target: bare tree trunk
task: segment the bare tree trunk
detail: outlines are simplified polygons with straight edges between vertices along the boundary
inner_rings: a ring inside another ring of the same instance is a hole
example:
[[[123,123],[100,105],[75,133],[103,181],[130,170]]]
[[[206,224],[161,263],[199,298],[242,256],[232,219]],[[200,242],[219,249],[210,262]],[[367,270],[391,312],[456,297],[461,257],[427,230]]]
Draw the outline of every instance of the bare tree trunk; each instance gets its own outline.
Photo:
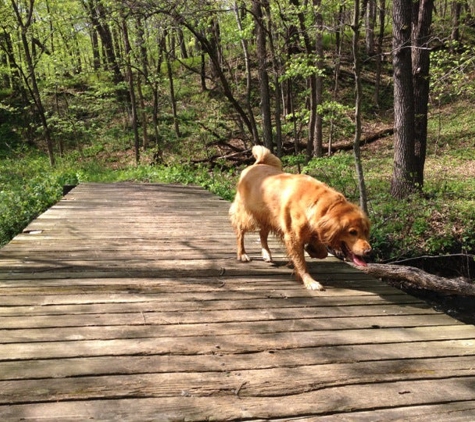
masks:
[[[429,93],[429,84],[430,50],[428,45],[432,19],[433,5],[433,0],[419,0],[415,2],[408,0],[393,0],[393,30],[394,42],[393,55],[394,73],[395,147],[395,155],[393,177],[391,187],[391,194],[397,198],[404,198],[412,192],[422,190],[424,179],[424,168],[427,144],[427,120]]]
[[[341,61],[343,25],[344,6],[340,5],[338,11],[337,18],[337,27],[335,37],[335,50],[334,55],[335,59],[334,74],[334,84],[332,92],[333,101],[337,101],[338,96]],[[332,152],[332,146],[334,138],[335,126],[335,121],[333,116],[330,121],[330,125],[328,145],[328,156],[330,156]]]
[[[253,140],[259,139],[257,131],[257,127],[252,109],[251,99],[252,89],[252,79],[250,61],[250,57],[249,53],[247,40],[241,38],[241,44],[243,51],[245,67],[246,75],[246,105],[254,133],[252,133]],[[238,27],[241,32],[242,30],[242,26],[241,19],[239,15],[239,10],[237,2],[235,2],[234,7],[235,15]]]
[[[101,40],[106,60],[106,69],[112,71],[114,82],[117,83],[122,82],[124,79],[121,73],[114,49],[112,33],[107,21],[107,12],[104,5],[101,0],[86,0],[84,4],[89,14],[93,26],[98,33]]]
[[[282,124],[281,120],[282,110],[280,94],[281,96],[281,86],[280,77],[282,73],[279,59],[275,49],[273,33],[270,6],[267,2],[265,6],[265,11],[268,24],[267,27],[267,31],[269,38],[270,55],[271,55],[274,77],[275,105],[274,119],[275,121],[275,143],[277,156],[282,156]]]
[[[360,0],[354,0],[354,18],[352,26],[353,34],[353,54],[354,66],[355,88],[355,127],[354,144],[353,148],[360,196],[360,205],[364,212],[368,213],[366,188],[365,183],[362,165],[360,148],[361,132],[361,100],[362,96],[361,75],[361,68],[359,54],[359,42],[360,20]]]
[[[260,100],[260,106],[262,118],[263,140],[264,145],[272,151],[273,151],[272,127],[271,115],[269,82],[267,70],[267,58],[266,37],[266,33],[261,2],[266,3],[267,0],[253,0],[252,9],[255,21],[257,52],[258,65]]]
[[[459,41],[460,39],[460,20],[462,9],[462,1],[457,0],[453,0],[451,5],[452,9],[451,14],[452,12],[452,29],[450,38],[452,42],[451,49],[455,48],[454,47],[454,43]]]
[[[417,173],[416,174],[416,182],[421,190],[424,183],[424,168],[426,156],[427,142],[427,128],[430,81],[429,71],[430,67],[430,50],[429,46],[434,0],[420,0],[413,3],[412,56],[412,66],[414,94],[415,136],[415,156]]]
[[[317,70],[316,78],[315,97],[316,117],[315,126],[315,133],[313,150],[314,156],[321,157],[323,154],[323,121],[321,113],[318,111],[318,107],[323,104],[323,60],[324,55],[323,42],[323,30],[324,28],[323,23],[322,4],[321,0],[314,0],[313,4],[316,10],[316,15],[315,20],[317,33],[316,34],[316,41],[315,45],[316,47],[315,51],[317,56],[316,64]]]
[[[159,122],[158,118],[159,110],[159,88],[161,85],[160,78],[154,78],[152,82],[153,92],[153,106],[152,119],[154,132],[154,136],[156,144],[156,152],[157,162],[160,162],[163,154],[163,145],[161,145],[161,139],[159,131]],[[158,51],[158,56],[157,61],[155,67],[155,71],[156,75],[161,75],[161,66],[162,68],[166,40],[165,39],[165,35],[161,37],[157,37]]]
[[[122,27],[123,37],[125,49],[125,59],[127,76],[127,80],[129,87],[129,97],[131,109],[132,126],[134,135],[134,139],[135,157],[136,164],[139,164],[140,160],[140,146],[138,128],[137,107],[133,74],[131,63],[131,47],[128,32],[127,24],[125,16],[122,16]]]
[[[366,5],[365,16],[365,24],[366,34],[365,38],[366,44],[366,52],[368,56],[374,55],[374,44],[375,46],[374,37],[374,31],[376,20],[376,0],[368,0]]]
[[[382,55],[382,49],[384,38],[386,6],[386,0],[379,0],[379,31],[377,44],[376,51],[376,69],[375,82],[374,101],[375,105],[379,108],[380,104],[380,89],[381,81]]]
[[[179,125],[177,107],[173,75],[171,63],[172,55],[171,51],[166,51],[165,49],[166,55],[165,60],[167,69],[167,73],[169,82],[170,98],[172,109],[173,118],[175,133],[178,140],[181,136],[180,129]]]
[[[397,198],[403,198],[415,190],[416,182],[415,174],[417,170],[414,153],[415,149],[414,140],[414,113],[412,67],[411,52],[411,24],[412,0],[393,0],[393,56],[394,78],[394,121],[395,127],[393,176],[391,182],[391,194]]]
[[[335,54],[336,60],[334,72],[334,80],[333,97],[336,98],[338,92],[339,86],[339,82],[341,62],[342,40],[342,35],[344,31],[344,24],[343,20],[344,12],[344,6],[340,5],[337,16],[337,28],[335,38]]]
[[[308,161],[313,157],[322,156],[322,145],[318,145],[315,139],[317,120],[317,87],[316,74],[313,73],[308,76],[307,81],[310,91],[308,102],[308,106],[310,114],[308,128],[308,138],[306,152]],[[315,43],[312,42],[309,36],[305,15],[302,11],[302,8],[299,0],[291,0],[292,5],[296,8],[300,29],[304,42],[305,50],[309,61],[312,56],[316,52]]]
[[[137,77],[137,89],[139,97],[140,110],[141,114],[142,136],[142,146],[144,150],[148,147],[148,116],[145,107],[145,100],[142,87],[142,79],[147,83],[149,79],[147,50],[145,41],[142,17],[139,15],[136,16],[135,23],[137,33],[136,40],[136,47],[139,52],[139,56],[141,72]]]

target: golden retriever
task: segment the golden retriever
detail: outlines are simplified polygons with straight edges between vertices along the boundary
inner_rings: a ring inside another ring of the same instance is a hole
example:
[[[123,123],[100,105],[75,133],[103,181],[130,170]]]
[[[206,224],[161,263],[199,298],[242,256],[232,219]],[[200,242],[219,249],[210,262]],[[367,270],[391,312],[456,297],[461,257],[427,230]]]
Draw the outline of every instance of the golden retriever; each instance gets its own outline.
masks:
[[[357,265],[367,265],[362,257],[371,251],[369,240],[370,223],[366,215],[358,206],[347,201],[343,195],[321,182],[307,175],[283,173],[281,160],[263,146],[254,146],[252,152],[256,162],[243,171],[238,182],[236,195],[229,211],[230,219],[237,237],[237,260],[242,261],[251,261],[244,248],[244,236],[247,231],[259,231],[264,261],[273,261],[267,240],[270,232],[274,233],[282,239],[288,255],[294,266],[296,273],[308,290],[324,290],[323,286],[309,274],[305,260],[304,248],[311,257],[323,259],[327,256],[327,247],[340,251]]]

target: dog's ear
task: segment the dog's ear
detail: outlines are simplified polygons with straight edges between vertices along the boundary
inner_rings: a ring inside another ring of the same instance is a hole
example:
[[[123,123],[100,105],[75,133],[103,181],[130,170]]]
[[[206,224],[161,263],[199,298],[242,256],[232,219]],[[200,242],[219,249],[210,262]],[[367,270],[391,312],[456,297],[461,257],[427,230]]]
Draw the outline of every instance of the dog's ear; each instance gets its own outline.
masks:
[[[327,245],[331,245],[337,238],[342,229],[341,221],[330,214],[327,214],[320,219],[317,223],[316,228],[318,234],[321,242]]]

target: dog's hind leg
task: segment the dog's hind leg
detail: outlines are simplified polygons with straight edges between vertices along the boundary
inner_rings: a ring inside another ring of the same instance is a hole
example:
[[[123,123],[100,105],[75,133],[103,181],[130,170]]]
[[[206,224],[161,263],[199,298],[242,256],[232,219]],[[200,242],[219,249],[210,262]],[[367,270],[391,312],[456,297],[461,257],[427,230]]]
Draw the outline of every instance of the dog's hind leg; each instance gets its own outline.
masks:
[[[239,261],[246,262],[250,262],[251,258],[247,255],[246,250],[245,252],[244,239],[245,231],[241,229],[237,229],[236,231],[237,241],[237,260]]]
[[[265,228],[261,228],[259,233],[262,250],[262,256],[265,262],[272,262],[272,256],[268,245],[268,241],[269,229]]]

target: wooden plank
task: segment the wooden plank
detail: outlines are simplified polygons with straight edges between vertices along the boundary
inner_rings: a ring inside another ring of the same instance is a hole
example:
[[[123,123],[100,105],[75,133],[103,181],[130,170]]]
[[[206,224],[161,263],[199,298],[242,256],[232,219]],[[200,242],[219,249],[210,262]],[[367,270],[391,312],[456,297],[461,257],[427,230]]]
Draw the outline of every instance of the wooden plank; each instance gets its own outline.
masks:
[[[53,288],[49,288],[49,295],[41,294],[35,289],[18,292],[13,292],[13,296],[0,296],[3,306],[15,306],[20,313],[39,314],[69,313],[73,314],[79,312],[83,313],[116,312],[118,307],[114,304],[120,304],[123,312],[154,312],[159,304],[160,312],[181,311],[257,309],[290,308],[316,308],[334,306],[364,306],[382,305],[388,302],[403,304],[425,304],[419,299],[402,294],[374,295],[362,295],[348,296],[340,295],[319,297],[270,297],[249,297],[242,294],[224,293],[218,300],[210,295],[202,294],[197,296],[184,294],[178,301],[170,302],[171,294],[165,295],[151,291],[147,292],[139,292],[132,290],[128,293],[107,293],[83,294],[79,291],[72,295],[70,289],[66,292],[58,292]],[[0,309],[0,317],[4,311],[11,315],[11,309],[4,310]],[[36,294],[37,296],[27,296]],[[81,305],[79,309],[76,305]]]
[[[471,347],[475,347],[475,341],[470,338],[474,331],[471,326],[445,326],[443,330],[427,327],[405,328],[406,329],[364,330],[360,329],[331,331],[314,331],[309,335],[309,331],[266,333],[254,333],[238,336],[232,334],[226,335],[219,335],[180,337],[150,337],[148,333],[154,327],[142,326],[142,334],[137,334],[138,327],[133,328],[129,338],[107,340],[109,339],[71,341],[47,342],[38,341],[29,343],[0,344],[0,355],[5,361],[23,359],[69,358],[74,357],[131,354],[174,354],[182,355],[223,353],[228,354],[253,353],[269,350],[276,350],[330,346],[393,343],[414,343],[414,347],[420,347],[419,343],[446,340],[466,340],[466,344]]]
[[[58,420],[58,414],[64,420],[90,419],[91,415],[100,420],[108,420],[112,419],[124,421],[150,420],[167,421],[181,420],[185,414],[188,421],[201,421],[213,419],[219,414],[219,420],[248,420],[259,418],[263,419],[351,412],[355,409],[372,410],[375,402],[379,403],[379,408],[390,408],[411,406],[414,398],[418,405],[449,403],[455,401],[474,401],[473,389],[464,387],[475,382],[475,378],[455,379],[450,378],[441,383],[439,388],[434,390],[432,380],[379,383],[377,391],[372,384],[349,385],[341,388],[328,388],[292,396],[278,397],[241,397],[240,382],[226,384],[226,388],[214,396],[204,397],[196,397],[184,390],[179,397],[149,398],[145,387],[134,392],[135,396],[130,399],[118,398],[107,400],[51,402],[25,405],[12,405],[0,407],[0,417],[6,420],[16,417],[46,420]]]
[[[210,355],[159,355],[155,354],[139,355],[127,355],[126,353],[115,355],[46,359],[4,361],[0,362],[0,380],[63,378],[82,376],[153,373],[162,373],[238,371],[253,369],[289,368],[297,372],[301,366],[310,365],[350,364],[360,362],[370,363],[392,361],[396,366],[399,359],[400,371],[404,372],[406,362],[411,369],[419,363],[439,367],[436,363],[449,359],[473,362],[475,351],[473,344],[464,340],[444,340],[427,343],[419,343],[416,348],[413,343],[398,343],[397,348],[391,343],[366,345],[346,345],[261,351],[256,353],[234,354],[215,353]],[[404,362],[400,360],[400,355],[404,356]],[[292,382],[293,376],[286,381]]]
[[[1,343],[26,343],[34,341],[91,340],[128,338],[184,336],[193,337],[198,332],[203,336],[214,336],[226,334],[233,335],[243,335],[255,333],[299,332],[320,330],[381,329],[389,328],[430,327],[442,331],[446,326],[463,324],[441,315],[407,315],[367,317],[363,318],[347,317],[310,319],[299,319],[268,321],[264,324],[260,321],[254,322],[233,322],[178,324],[148,324],[146,330],[142,327],[147,320],[146,316],[138,313],[133,315],[120,314],[114,315],[108,314],[106,318],[98,320],[91,319],[89,327],[87,319],[81,318],[82,322],[78,319],[70,326],[64,325],[69,322],[53,323],[51,327],[39,327],[36,323],[34,328],[23,328],[25,324],[20,321],[15,324],[10,320],[9,328],[0,330]]]
[[[373,317],[378,316],[383,317],[389,315],[395,316],[408,315],[434,315],[428,311],[426,306],[419,307],[415,306],[404,306],[397,305],[376,306],[352,306],[351,309],[345,308],[341,309],[333,307],[323,307],[313,311],[309,310],[302,312],[302,308],[249,310],[224,310],[201,312],[203,311],[171,312],[145,312],[109,314],[100,314],[62,315],[60,319],[55,315],[40,315],[34,316],[34,325],[39,328],[64,326],[107,325],[111,324],[118,325],[130,323],[135,320],[134,324],[142,325],[171,324],[185,324],[234,322],[250,322],[300,319],[316,321],[316,319],[328,318],[353,317],[357,314],[359,318]],[[27,328],[31,327],[32,322],[26,318],[5,316],[0,318],[0,322],[3,328]]]
[[[472,367],[474,358],[455,359],[449,358],[424,361],[419,360],[407,362],[402,372],[399,361],[365,362],[342,364],[299,366],[297,378],[295,368],[252,369],[235,371],[201,372],[168,372],[164,373],[118,374],[114,376],[90,376],[56,379],[47,388],[43,379],[35,380],[0,381],[0,404],[9,404],[21,403],[27,395],[29,402],[37,402],[117,398],[117,385],[121,386],[121,397],[179,397],[183,395],[198,397],[238,394],[240,398],[292,396],[329,389],[339,390],[354,385],[361,385],[376,383],[403,382],[409,386],[411,382],[429,379],[446,381],[451,378],[459,378],[475,386]],[[471,395],[466,394],[465,399],[475,399],[475,390]],[[406,394],[418,394],[417,391],[408,390]]]

